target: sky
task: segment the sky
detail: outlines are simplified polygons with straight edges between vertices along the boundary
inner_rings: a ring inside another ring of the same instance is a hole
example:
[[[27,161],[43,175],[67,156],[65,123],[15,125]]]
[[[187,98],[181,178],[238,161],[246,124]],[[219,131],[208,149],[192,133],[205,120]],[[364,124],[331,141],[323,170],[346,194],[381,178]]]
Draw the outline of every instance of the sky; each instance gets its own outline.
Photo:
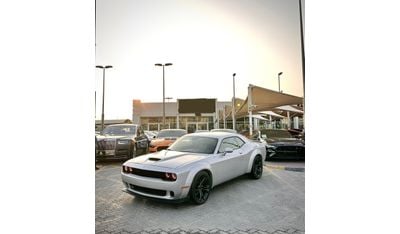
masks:
[[[139,99],[143,102],[162,102],[162,75],[162,67],[156,67],[155,63],[173,63],[172,66],[165,67],[165,97],[172,97],[172,101],[185,98],[216,98],[220,101],[230,101],[233,95],[232,73],[236,73],[235,82],[236,97],[244,99],[247,97],[247,86],[251,84],[274,90],[278,89],[278,73],[283,71],[280,81],[281,90],[285,93],[303,97],[303,83],[302,76],[299,4],[298,0],[150,0],[96,0],[96,65],[110,65],[114,67],[105,71],[105,119],[117,119],[132,118],[132,99]],[[96,119],[101,119],[101,106],[103,71],[96,68],[95,75],[96,105]]]

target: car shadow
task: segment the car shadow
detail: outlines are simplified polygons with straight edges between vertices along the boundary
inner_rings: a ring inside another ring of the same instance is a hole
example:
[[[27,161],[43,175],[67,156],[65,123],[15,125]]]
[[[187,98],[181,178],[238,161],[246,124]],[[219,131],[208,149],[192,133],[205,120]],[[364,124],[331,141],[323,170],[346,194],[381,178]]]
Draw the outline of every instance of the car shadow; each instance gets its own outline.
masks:
[[[174,202],[162,200],[138,196],[133,196],[133,198],[131,201],[132,206],[150,206],[154,208],[169,209],[181,209],[190,208],[198,206],[192,202],[188,198],[180,201],[172,201]],[[218,185],[213,188],[210,195],[209,200],[219,196],[223,193],[229,193],[234,190],[243,183],[249,181],[256,181],[249,178],[247,174],[240,176],[235,178]]]

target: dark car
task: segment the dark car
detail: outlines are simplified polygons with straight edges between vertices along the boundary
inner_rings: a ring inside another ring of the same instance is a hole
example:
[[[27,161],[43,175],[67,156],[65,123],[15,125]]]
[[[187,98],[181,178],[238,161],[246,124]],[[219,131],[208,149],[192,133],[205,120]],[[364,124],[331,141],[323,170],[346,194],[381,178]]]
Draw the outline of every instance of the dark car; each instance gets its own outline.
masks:
[[[148,152],[148,139],[141,128],[135,124],[117,124],[108,126],[100,133],[102,134],[96,136],[96,160],[99,161],[109,159],[129,159],[139,155],[144,154]]]
[[[293,137],[289,131],[281,129],[264,129],[257,131],[252,135],[251,139],[260,141],[266,144],[267,151],[266,156],[266,160],[281,159],[296,159],[305,160],[305,144],[304,140]]]
[[[302,139],[304,140],[304,131],[299,129],[288,129],[289,133],[295,138]]]

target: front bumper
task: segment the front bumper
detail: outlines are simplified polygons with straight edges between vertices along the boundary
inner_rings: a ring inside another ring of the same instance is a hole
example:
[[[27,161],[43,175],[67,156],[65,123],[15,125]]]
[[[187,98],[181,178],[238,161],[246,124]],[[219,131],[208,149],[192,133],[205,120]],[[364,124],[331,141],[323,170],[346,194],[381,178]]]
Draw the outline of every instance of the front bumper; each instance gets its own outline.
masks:
[[[122,191],[131,195],[141,197],[148,199],[159,201],[165,201],[169,203],[179,203],[184,202],[188,200],[189,200],[188,197],[180,199],[170,200],[156,198],[142,195],[142,194],[132,191],[133,190],[129,190],[125,188],[123,189],[122,190]]]
[[[125,187],[124,191],[134,195],[138,195],[150,198],[166,200],[178,200],[185,199],[188,194],[190,189],[190,185],[185,185],[186,178],[187,177],[179,174],[177,176],[177,180],[173,182],[169,181],[164,181],[160,179],[156,178],[145,177],[127,173],[121,172],[122,181]]]
[[[266,158],[267,159],[299,159],[304,160],[305,158],[305,147],[303,146],[290,146],[284,145],[286,146],[278,146],[268,147],[267,145],[266,151],[267,149]]]
[[[132,158],[132,154],[129,148],[122,149],[118,148],[120,149],[108,150],[96,150],[96,160],[102,161],[100,160],[122,159],[128,159]]]

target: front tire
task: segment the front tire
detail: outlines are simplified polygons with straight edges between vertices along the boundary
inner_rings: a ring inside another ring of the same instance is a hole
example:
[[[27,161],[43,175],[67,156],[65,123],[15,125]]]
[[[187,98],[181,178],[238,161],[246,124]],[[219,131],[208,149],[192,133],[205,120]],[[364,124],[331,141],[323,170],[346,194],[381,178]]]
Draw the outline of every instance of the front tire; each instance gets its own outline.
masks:
[[[190,198],[196,205],[200,205],[206,202],[209,196],[211,189],[211,179],[210,175],[206,172],[204,171],[200,171],[195,177],[192,183],[190,191]]]
[[[253,162],[252,169],[249,175],[251,179],[260,179],[262,177],[263,169],[263,164],[262,157],[258,155],[254,158]]]

